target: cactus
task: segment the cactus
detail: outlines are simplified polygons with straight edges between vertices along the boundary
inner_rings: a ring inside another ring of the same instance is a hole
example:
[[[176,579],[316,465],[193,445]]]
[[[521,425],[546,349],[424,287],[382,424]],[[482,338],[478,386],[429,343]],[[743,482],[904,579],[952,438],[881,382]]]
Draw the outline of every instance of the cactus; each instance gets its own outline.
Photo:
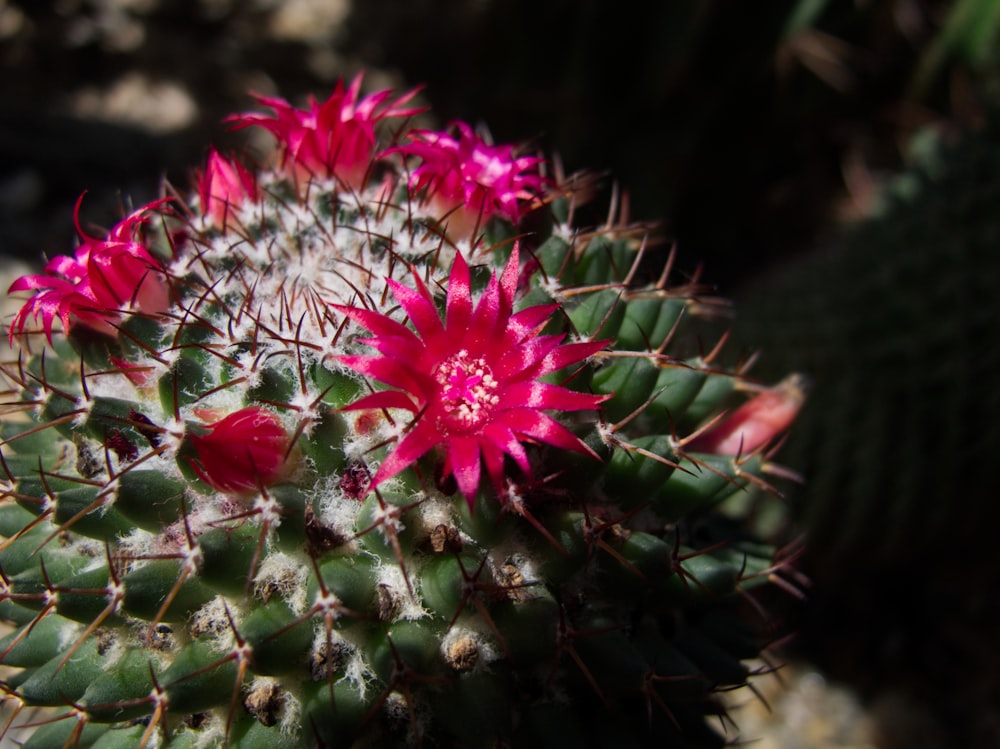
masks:
[[[10,287],[31,294],[8,327],[15,353],[2,367],[11,385],[1,434],[4,501],[0,507],[0,615],[11,627],[0,643],[4,695],[12,716],[2,730],[32,749],[63,747],[541,746],[555,738],[576,746],[721,746],[731,730],[720,693],[749,683],[752,659],[778,630],[763,605],[771,588],[797,589],[790,558],[752,535],[748,517],[773,497],[771,451],[802,401],[795,378],[770,388],[747,378],[745,362],[728,363],[705,320],[724,308],[693,280],[672,287],[670,263],[647,283],[641,270],[652,243],[646,227],[620,221],[614,206],[604,227],[576,228],[573,214],[594,185],[588,177],[564,178],[541,158],[490,143],[461,122],[441,132],[409,129],[414,92],[360,95],[361,77],[301,110],[278,98],[259,98],[270,111],[233,115],[231,125],[269,130],[278,144],[275,163],[257,170],[212,150],[190,196],[171,195],[134,211],[103,236],[80,230],[80,248]]]

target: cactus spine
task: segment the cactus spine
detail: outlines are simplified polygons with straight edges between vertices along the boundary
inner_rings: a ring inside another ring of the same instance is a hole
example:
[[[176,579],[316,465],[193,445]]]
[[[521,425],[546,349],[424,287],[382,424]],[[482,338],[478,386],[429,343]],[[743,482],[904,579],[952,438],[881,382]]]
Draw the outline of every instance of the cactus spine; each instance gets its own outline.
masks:
[[[405,131],[411,95],[360,94],[360,78],[302,111],[279,99],[261,99],[274,113],[234,115],[235,126],[267,128],[279,142],[277,163],[258,172],[212,151],[192,196],[142,206],[100,239],[81,231],[81,248],[11,287],[33,293],[9,326],[16,353],[2,368],[11,385],[3,424],[0,615],[12,628],[0,644],[11,737],[24,730],[26,748],[83,747],[537,746],[556,738],[577,746],[720,746],[729,727],[717,691],[745,684],[769,629],[757,595],[772,580],[794,585],[786,560],[745,532],[748,508],[771,493],[769,449],[795,413],[801,394],[792,384],[766,389],[723,361],[721,346],[705,345],[700,319],[718,304],[693,282],[670,286],[670,267],[648,284],[639,271],[649,243],[644,229],[610,218],[606,226],[581,230],[572,221],[587,182],[552,178],[541,159],[489,144],[461,123],[444,132]],[[379,148],[376,133],[392,129],[391,148]]]

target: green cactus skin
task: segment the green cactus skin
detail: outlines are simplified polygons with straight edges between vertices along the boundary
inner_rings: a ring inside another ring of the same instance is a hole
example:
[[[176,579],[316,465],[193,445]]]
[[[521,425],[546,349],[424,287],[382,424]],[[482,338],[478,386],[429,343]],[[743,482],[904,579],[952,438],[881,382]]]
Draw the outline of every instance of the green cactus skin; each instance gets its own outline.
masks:
[[[701,322],[720,308],[694,281],[671,287],[669,269],[649,284],[637,273],[649,239],[642,228],[611,220],[597,230],[572,227],[579,192],[554,180],[534,201],[522,232],[502,216],[485,222],[475,239],[450,237],[432,203],[409,193],[399,157],[378,160],[359,189],[273,167],[255,175],[260,191],[214,224],[200,199],[155,215],[144,239],[163,263],[170,302],[165,311],[116,315],[110,331],[74,324],[49,344],[23,330],[12,336],[21,346],[1,369],[11,385],[2,432],[4,499],[0,509],[0,614],[10,628],[0,644],[4,696],[13,716],[2,730],[32,748],[397,746],[536,747],[557,740],[577,746],[722,746],[733,733],[718,692],[746,684],[752,674],[747,664],[777,631],[754,597],[774,579],[795,581],[787,560],[747,534],[746,513],[774,493],[765,477],[774,467],[764,446],[736,455],[693,452],[685,447],[759,386],[721,362]],[[521,253],[516,309],[556,304],[544,332],[609,342],[599,352],[547,378],[580,393],[607,395],[602,408],[555,415],[596,454],[529,443],[530,477],[510,463],[505,497],[484,478],[471,502],[447,478],[434,451],[371,490],[370,477],[402,437],[406,412],[344,410],[377,388],[335,357],[365,352],[365,332],[330,305],[359,306],[407,322],[386,278],[412,289],[420,278],[442,303],[457,252],[470,261],[474,299],[504,267],[516,242]],[[258,468],[241,489],[214,487],[198,443],[218,417],[251,407],[262,409],[289,439],[278,466]]]

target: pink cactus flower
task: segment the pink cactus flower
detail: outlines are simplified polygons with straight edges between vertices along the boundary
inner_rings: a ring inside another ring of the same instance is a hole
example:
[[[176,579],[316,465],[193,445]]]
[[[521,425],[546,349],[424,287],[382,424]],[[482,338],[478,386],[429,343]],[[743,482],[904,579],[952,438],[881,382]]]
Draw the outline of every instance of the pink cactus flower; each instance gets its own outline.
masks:
[[[762,391],[703,432],[683,444],[685,451],[727,455],[748,454],[770,444],[790,427],[805,401],[805,381],[800,375],[792,375],[773,387]]]
[[[30,319],[36,321],[40,318],[50,344],[54,322],[58,317],[66,331],[76,322],[113,336],[117,334],[115,324],[129,308],[152,314],[162,313],[167,307],[169,300],[168,290],[160,262],[154,258],[138,237],[140,229],[148,220],[148,214],[159,209],[168,199],[154,201],[138,209],[119,222],[103,240],[85,234],[79,224],[79,211],[83,196],[76,203],[74,218],[81,242],[73,257],[57,256],[47,263],[42,274],[25,275],[14,281],[7,292],[37,291],[15,315],[9,330],[10,338],[23,333]]]
[[[484,142],[465,122],[454,122],[458,138],[445,133],[419,130],[409,133],[411,143],[388,150],[387,154],[396,152],[419,158],[421,162],[414,170],[410,179],[410,188],[415,192],[423,190],[426,198],[445,219],[449,235],[454,239],[467,238],[493,216],[498,215],[516,224],[521,215],[523,204],[532,199],[545,187],[547,181],[536,171],[543,158],[528,156],[515,157],[513,145],[491,146]]]
[[[197,174],[197,186],[202,212],[215,226],[223,230],[227,229],[233,220],[233,214],[248,200],[257,200],[259,193],[255,175],[240,162],[226,159],[213,148],[210,151],[204,171]]]
[[[578,437],[544,410],[573,411],[597,408],[606,397],[585,394],[539,380],[545,375],[582,361],[603,348],[607,341],[562,344],[564,336],[539,334],[559,305],[537,305],[514,313],[512,309],[518,277],[518,252],[516,246],[501,276],[493,275],[477,304],[473,306],[469,268],[461,254],[457,255],[449,277],[444,323],[430,292],[415,273],[416,290],[389,279],[393,295],[413,325],[413,330],[374,310],[331,305],[374,335],[361,341],[379,352],[375,355],[349,355],[338,357],[343,364],[392,388],[364,396],[345,409],[405,409],[415,414],[404,435],[372,476],[371,489],[403,470],[437,446],[443,453],[445,476],[452,475],[471,507],[479,486],[482,462],[498,493],[504,488],[504,457],[509,455],[525,474],[531,474],[524,442],[539,442],[597,457]]]
[[[289,447],[289,438],[277,416],[263,407],[250,406],[230,414],[219,420],[204,424],[205,434],[188,433],[196,456],[189,459],[192,467],[200,478],[218,491],[236,494],[250,492],[272,485],[284,475],[286,454]]]
[[[372,162],[376,142],[375,127],[378,122],[391,117],[408,117],[425,110],[403,106],[420,90],[415,89],[390,102],[391,90],[382,90],[358,100],[363,74],[358,74],[346,90],[341,79],[329,98],[321,104],[311,97],[305,110],[295,108],[281,98],[255,96],[258,102],[274,110],[274,115],[255,113],[236,114],[226,119],[237,129],[250,126],[263,127],[274,135],[281,149],[283,165],[300,183],[313,178],[335,178],[350,189],[359,190],[364,187]]]

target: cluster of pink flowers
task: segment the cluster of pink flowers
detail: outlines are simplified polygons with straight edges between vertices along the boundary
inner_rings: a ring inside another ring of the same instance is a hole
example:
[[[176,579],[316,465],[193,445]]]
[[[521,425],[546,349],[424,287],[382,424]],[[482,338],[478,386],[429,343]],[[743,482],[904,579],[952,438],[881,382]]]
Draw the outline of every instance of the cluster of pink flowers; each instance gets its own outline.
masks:
[[[537,170],[543,159],[533,156],[516,156],[513,145],[489,145],[464,122],[452,123],[457,138],[446,132],[418,130],[407,133],[410,143],[377,152],[375,126],[382,120],[418,115],[424,109],[404,106],[418,93],[415,89],[390,102],[392,91],[382,90],[359,100],[361,79],[359,74],[345,91],[341,81],[328,99],[321,104],[310,98],[307,110],[297,109],[282,99],[258,96],[256,100],[272,109],[275,114],[247,113],[229,117],[236,128],[259,126],[272,133],[278,142],[284,168],[298,181],[320,178],[335,178],[343,185],[356,191],[364,187],[375,161],[395,153],[420,159],[410,176],[410,190],[423,196],[441,217],[453,239],[468,238],[495,215],[515,223],[519,220],[525,203],[534,200],[547,184]],[[239,203],[250,190],[245,179],[227,175],[222,181],[239,189],[222,191],[226,203]]]
[[[512,313],[520,268],[516,247],[501,276],[493,276],[477,304],[473,304],[468,264],[457,254],[448,283],[446,321],[441,321],[431,294],[414,272],[415,290],[390,279],[391,290],[416,330],[368,309],[338,306],[338,310],[374,335],[366,341],[379,355],[339,357],[344,365],[392,387],[357,400],[347,410],[402,408],[414,414],[413,422],[371,479],[371,489],[410,466],[437,446],[442,449],[445,475],[452,475],[470,505],[478,488],[483,464],[496,489],[501,490],[507,456],[527,475],[530,465],[524,442],[544,443],[591,454],[582,441],[545,411],[574,411],[597,408],[603,398],[540,381],[544,376],[580,362],[602,349],[606,342],[563,343],[563,336],[539,334],[558,305],[543,305]],[[274,114],[244,113],[229,118],[236,128],[263,127],[277,138],[284,174],[293,180],[334,179],[344,189],[361,190],[370,176],[373,163],[396,154],[419,161],[410,173],[408,189],[436,210],[451,238],[468,238],[494,215],[516,223],[529,203],[546,187],[537,156],[516,156],[512,145],[489,146],[466,123],[454,123],[450,132],[411,131],[408,143],[378,151],[374,127],[386,119],[410,117],[424,110],[406,105],[418,93],[415,89],[395,99],[387,89],[362,98],[360,74],[345,88],[341,81],[327,100],[299,110],[282,99],[257,96]],[[29,318],[40,319],[50,341],[55,318],[68,330],[76,323],[114,335],[122,313],[132,308],[155,314],[166,310],[170,294],[161,266],[138,237],[143,223],[164,201],[153,202],[126,217],[101,240],[83,234],[75,257],[56,257],[41,274],[21,276],[9,290],[37,292],[14,317],[9,335],[24,334]],[[249,407],[194,428],[188,438],[195,454],[188,459],[195,472],[215,490],[239,494],[267,486],[282,478],[289,440],[277,416],[262,407]],[[200,209],[206,221],[222,232],[237,228],[237,210],[262,196],[255,174],[240,162],[226,158],[213,149],[196,180]],[[143,379],[122,361],[122,373],[139,383]]]
[[[169,301],[168,289],[161,265],[139,238],[140,230],[151,213],[162,207],[166,200],[155,201],[140,208],[115,225],[103,240],[85,234],[78,223],[81,197],[77,202],[74,216],[81,243],[73,256],[57,256],[47,263],[42,274],[31,274],[20,277],[9,288],[9,292],[32,291],[37,292],[18,312],[11,323],[9,331],[10,338],[23,333],[31,320],[40,320],[50,344],[54,320],[59,319],[67,331],[75,322],[111,335],[117,334],[114,325],[130,307],[153,315],[165,311]]]
[[[409,133],[410,143],[378,152],[374,127],[384,119],[410,117],[424,109],[404,106],[417,94],[417,88],[393,100],[389,89],[360,98],[361,75],[356,76],[346,89],[341,80],[329,98],[321,104],[311,99],[307,109],[297,109],[282,99],[257,96],[258,101],[274,110],[274,114],[244,113],[228,118],[237,128],[259,126],[271,132],[279,142],[283,164],[293,178],[333,177],[353,190],[362,187],[375,160],[396,153],[420,159],[410,176],[410,188],[436,207],[454,238],[465,238],[495,215],[517,223],[526,202],[534,199],[547,183],[537,170],[542,158],[515,155],[512,145],[488,146],[466,123],[454,123],[457,139],[446,132],[416,131]],[[59,256],[46,265],[42,274],[25,275],[14,282],[9,291],[38,291],[18,313],[10,328],[10,336],[23,333],[30,319],[40,320],[49,339],[57,317],[68,330],[73,321],[112,334],[120,313],[130,306],[152,314],[164,310],[169,299],[159,263],[137,237],[138,231],[149,215],[165,201],[155,201],[124,218],[103,241],[80,233],[82,242],[74,257]],[[232,228],[234,212],[247,202],[259,200],[260,191],[255,174],[238,161],[227,159],[212,149],[196,183],[202,212],[207,220],[223,231]]]
[[[539,334],[559,305],[537,305],[512,313],[519,272],[519,253],[515,247],[500,278],[493,274],[477,305],[473,306],[469,268],[461,254],[456,255],[448,283],[444,323],[440,318],[431,293],[415,273],[416,290],[389,279],[393,295],[412,323],[415,331],[380,313],[356,307],[335,306],[339,311],[374,335],[362,341],[378,351],[377,355],[339,356],[341,363],[392,388],[364,396],[346,409],[406,409],[415,415],[405,434],[372,477],[371,488],[396,475],[437,446],[443,448],[444,475],[452,475],[471,507],[480,482],[482,462],[498,493],[504,490],[505,456],[510,456],[525,474],[530,474],[529,458],[522,443],[532,441],[592,455],[592,451],[563,425],[543,412],[550,409],[565,412],[597,408],[606,397],[582,393],[539,380],[544,376],[583,361],[605,347],[606,340],[563,344],[564,336]]]
[[[544,412],[595,410],[605,398],[541,381],[547,375],[579,363],[603,349],[606,341],[563,343],[563,336],[540,334],[559,305],[543,305],[512,312],[521,269],[516,245],[502,274],[493,276],[476,304],[472,298],[468,262],[457,253],[448,282],[445,318],[442,322],[430,292],[414,271],[414,289],[388,279],[392,293],[413,327],[366,308],[333,305],[343,315],[373,334],[361,341],[378,353],[338,357],[342,364],[387,386],[348,405],[345,410],[373,412],[402,408],[414,417],[364,489],[373,489],[439,448],[444,470],[471,505],[478,490],[483,466],[496,490],[502,494],[507,458],[529,475],[530,463],[525,443],[542,443],[587,454],[594,453],[564,425]],[[342,80],[322,104],[312,99],[303,111],[278,98],[256,97],[274,113],[243,113],[228,118],[235,128],[262,127],[277,138],[284,175],[300,184],[313,179],[334,179],[342,189],[361,190],[377,161],[396,155],[414,159],[407,188],[432,208],[451,239],[470,238],[495,215],[515,224],[547,188],[539,156],[517,156],[512,145],[489,145],[465,123],[455,121],[447,132],[409,131],[407,143],[378,151],[375,128],[384,119],[412,117],[424,110],[408,106],[417,89],[395,98],[389,89],[360,97],[361,75],[345,87]],[[35,292],[12,320],[9,337],[25,333],[30,320],[40,321],[50,343],[55,319],[68,331],[76,324],[113,335],[124,312],[162,313],[169,304],[169,288],[161,265],[140,238],[141,227],[167,200],[147,204],[123,219],[101,240],[80,230],[77,203],[76,220],[81,242],[73,257],[57,256],[38,274],[24,275],[9,290]],[[268,486],[283,478],[290,440],[276,414],[253,405],[225,416],[210,415],[189,434],[192,469],[215,490],[238,494]],[[787,427],[801,404],[801,390],[781,388],[764,392],[686,443],[686,450],[730,454],[759,450]],[[255,172],[212,149],[196,181],[201,213],[209,224],[224,232],[238,227],[237,210],[262,198]],[[144,374],[122,360],[121,372],[138,385],[144,383]]]

